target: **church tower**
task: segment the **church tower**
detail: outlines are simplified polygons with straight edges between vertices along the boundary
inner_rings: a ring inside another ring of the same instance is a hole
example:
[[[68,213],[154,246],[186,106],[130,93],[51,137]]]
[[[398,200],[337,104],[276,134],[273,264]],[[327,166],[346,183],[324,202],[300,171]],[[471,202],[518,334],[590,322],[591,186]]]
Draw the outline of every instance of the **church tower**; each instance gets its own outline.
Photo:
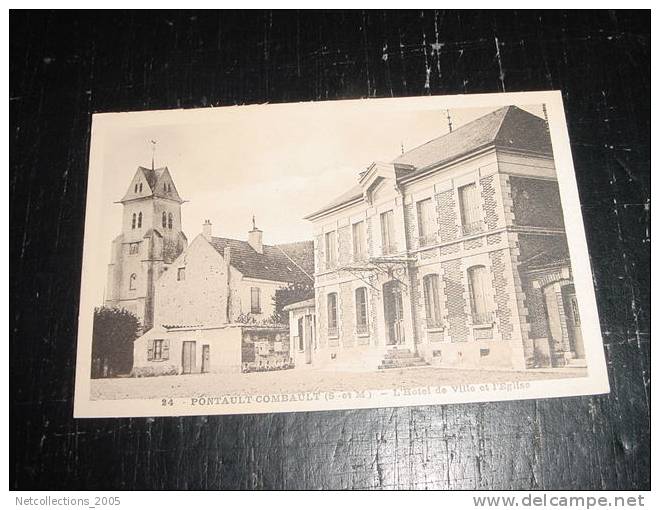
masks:
[[[108,268],[105,305],[126,309],[138,317],[142,326],[142,334],[153,327],[155,282],[174,260],[180,255],[187,245],[187,239],[181,229],[181,205],[184,201],[180,197],[167,167],[150,169],[139,166],[123,198],[117,202],[123,205],[122,233],[113,240],[112,245],[111,261]]]

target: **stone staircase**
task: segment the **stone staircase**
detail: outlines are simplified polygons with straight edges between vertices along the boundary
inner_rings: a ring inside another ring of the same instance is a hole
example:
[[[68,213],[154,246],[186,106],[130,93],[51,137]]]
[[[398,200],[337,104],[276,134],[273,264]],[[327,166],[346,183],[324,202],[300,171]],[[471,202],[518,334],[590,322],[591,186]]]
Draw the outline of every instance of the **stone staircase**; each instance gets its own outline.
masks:
[[[396,369],[423,366],[428,366],[429,364],[416,354],[410,351],[410,349],[404,348],[403,349],[395,347],[387,351],[384,358],[378,368],[379,369]]]

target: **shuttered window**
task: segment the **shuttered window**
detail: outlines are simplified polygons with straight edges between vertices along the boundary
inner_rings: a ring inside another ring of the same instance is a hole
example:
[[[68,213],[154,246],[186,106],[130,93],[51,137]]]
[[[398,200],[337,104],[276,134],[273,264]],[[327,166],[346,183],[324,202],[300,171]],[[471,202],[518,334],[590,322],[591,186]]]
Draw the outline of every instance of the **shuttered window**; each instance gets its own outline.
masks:
[[[368,333],[367,305],[367,293],[365,287],[360,287],[355,290],[356,318],[356,325],[357,333],[359,334]]]
[[[336,232],[332,231],[325,234],[325,247],[326,251],[325,255],[326,261],[326,267],[331,268],[335,267],[336,263]]]
[[[484,265],[470,267],[467,272],[473,324],[485,324],[491,321],[491,317],[488,305],[487,278],[487,271]]]
[[[396,245],[394,237],[394,230],[393,211],[391,210],[380,214],[381,224],[382,251],[383,255],[396,253]]]
[[[462,228],[464,236],[481,231],[481,215],[478,192],[476,183],[472,183],[458,188],[459,202]]]
[[[338,332],[337,305],[337,293],[330,293],[327,297],[328,335],[331,336],[337,336]]]
[[[364,222],[360,221],[352,225],[353,246],[353,250],[354,260],[357,261],[364,260],[366,257],[365,234],[364,233]]]
[[[147,356],[148,361],[158,361],[169,360],[169,339],[155,339],[148,343],[148,347]]]
[[[418,225],[419,233],[419,242],[420,246],[425,246],[433,244],[436,242],[436,224],[434,208],[432,199],[430,198],[417,202]]]
[[[439,279],[437,274],[431,274],[424,277],[423,281],[426,315],[427,328],[437,328],[441,326],[441,310],[439,300],[439,291],[438,289]]]
[[[251,287],[251,313],[256,314],[261,313],[260,296],[260,287]]]

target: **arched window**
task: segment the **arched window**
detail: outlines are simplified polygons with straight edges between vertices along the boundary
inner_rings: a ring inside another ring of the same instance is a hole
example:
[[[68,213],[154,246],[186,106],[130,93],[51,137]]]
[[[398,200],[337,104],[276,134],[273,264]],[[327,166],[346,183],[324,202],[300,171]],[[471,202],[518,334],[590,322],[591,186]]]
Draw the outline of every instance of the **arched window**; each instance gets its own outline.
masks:
[[[139,212],[138,216],[137,227],[137,228],[141,228],[142,226],[142,212]]]
[[[467,271],[469,291],[473,324],[487,324],[491,319],[488,304],[487,279],[487,274],[486,267],[482,265],[469,267]]]
[[[133,213],[132,218],[131,228],[134,229],[136,228],[136,215],[137,214]]]
[[[173,217],[172,213],[168,213],[168,227],[171,231],[173,224]]]
[[[328,336],[338,336],[337,304],[337,293],[330,293],[327,297],[327,305],[328,327]]]
[[[367,304],[367,293],[365,287],[360,287],[355,290],[356,318],[356,333],[361,334],[368,333]]]
[[[134,192],[137,193],[138,191],[138,183],[136,183],[134,187]]]
[[[141,194],[143,189],[143,185],[141,182],[139,185],[139,191]]]
[[[162,215],[162,227],[165,228],[167,227],[167,216],[166,212],[163,212]]]
[[[136,285],[137,275],[134,273],[133,272],[130,276],[129,281],[129,290],[134,290],[136,289]]]
[[[423,277],[423,285],[425,304],[427,328],[438,328],[441,324],[441,313],[440,309],[438,285],[439,279],[437,274],[430,274]]]

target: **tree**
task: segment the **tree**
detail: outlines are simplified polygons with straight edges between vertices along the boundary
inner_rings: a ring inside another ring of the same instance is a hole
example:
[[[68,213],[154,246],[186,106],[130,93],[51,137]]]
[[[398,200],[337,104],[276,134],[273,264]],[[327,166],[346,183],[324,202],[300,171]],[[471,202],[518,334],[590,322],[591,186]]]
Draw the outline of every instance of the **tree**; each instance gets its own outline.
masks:
[[[133,363],[133,342],[137,338],[140,325],[138,318],[127,310],[107,307],[95,308],[92,341],[92,367],[91,378],[110,377],[119,374],[127,374],[131,371]]]
[[[272,321],[277,323],[284,324],[288,323],[288,313],[283,310],[287,305],[314,298],[314,286],[312,281],[308,283],[292,283],[285,287],[277,289],[273,300],[275,309],[272,317]]]

